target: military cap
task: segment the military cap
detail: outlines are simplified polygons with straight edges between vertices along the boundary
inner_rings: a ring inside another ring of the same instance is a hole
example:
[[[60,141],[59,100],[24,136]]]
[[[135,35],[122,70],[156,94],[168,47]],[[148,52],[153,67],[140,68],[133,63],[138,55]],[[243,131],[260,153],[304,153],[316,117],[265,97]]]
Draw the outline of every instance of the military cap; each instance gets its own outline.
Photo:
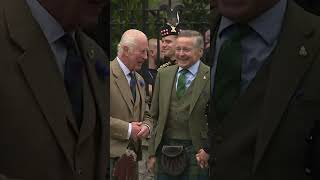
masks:
[[[167,23],[168,24],[166,24],[162,27],[160,32],[162,37],[165,37],[171,35],[178,35],[180,31],[180,30],[179,26],[176,26],[176,27]]]

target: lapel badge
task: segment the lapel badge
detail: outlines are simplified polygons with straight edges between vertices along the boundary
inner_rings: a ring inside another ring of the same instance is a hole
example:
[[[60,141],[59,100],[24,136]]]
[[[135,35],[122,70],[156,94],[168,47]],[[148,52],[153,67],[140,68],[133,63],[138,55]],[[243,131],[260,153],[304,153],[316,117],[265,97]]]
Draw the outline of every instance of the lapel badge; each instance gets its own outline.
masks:
[[[95,55],[95,53],[94,49],[90,49],[88,52],[88,57],[91,59],[93,59]]]
[[[204,76],[203,79],[206,80],[206,76]]]
[[[305,47],[303,46],[301,46],[299,51],[299,55],[304,57],[307,56],[308,53],[307,52]]]

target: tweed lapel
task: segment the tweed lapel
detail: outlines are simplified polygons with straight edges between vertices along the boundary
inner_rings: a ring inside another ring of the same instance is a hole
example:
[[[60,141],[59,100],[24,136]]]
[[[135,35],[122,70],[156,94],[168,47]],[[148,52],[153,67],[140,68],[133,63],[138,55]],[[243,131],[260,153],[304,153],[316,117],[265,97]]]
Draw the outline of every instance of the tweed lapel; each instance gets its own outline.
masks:
[[[162,107],[158,109],[163,109],[163,112],[162,112],[164,116],[163,116],[165,121],[166,121],[169,110],[171,95],[173,90],[175,90],[175,78],[178,67],[179,66],[175,65],[173,66],[167,67],[165,70],[165,72],[158,72],[159,75],[160,73],[160,84],[161,88],[160,88],[159,105]]]
[[[107,63],[108,59],[105,55],[98,52],[95,47],[96,45],[90,40],[81,32],[76,32],[76,38],[79,48],[85,63],[86,73],[89,84],[89,91],[93,96],[94,101],[96,109],[96,114],[97,118],[93,120],[89,118],[84,119],[82,127],[81,127],[79,143],[81,143],[94,131],[96,120],[100,120],[100,122],[106,126],[106,122],[103,120],[105,109],[107,99],[106,95],[107,90],[107,86],[109,78],[106,78],[107,74],[102,74],[97,71],[103,71],[103,68],[108,68]],[[106,66],[104,67],[96,67],[98,66]],[[87,113],[93,113],[92,111]]]
[[[129,108],[131,113],[134,114],[133,110],[134,106],[134,103],[130,88],[127,80],[119,64],[116,59],[111,62],[111,66],[112,72],[115,78],[115,82],[118,88],[121,95],[125,101]]]
[[[63,78],[58,69],[54,55],[43,33],[31,14],[25,1],[13,0],[4,7],[5,11],[4,13],[6,18],[8,32],[12,40],[21,52],[17,63],[26,82],[30,88],[30,90],[38,104],[54,135],[57,139],[59,145],[64,153],[71,168],[73,167],[73,158],[75,138],[74,134],[70,133],[70,126],[67,126],[67,117],[71,117],[72,112],[66,91],[65,91]],[[18,10],[19,16],[15,15]]]
[[[190,112],[190,113],[192,112],[195,105],[197,101],[201,94],[202,93],[205,86],[208,82],[210,78],[208,77],[210,76],[209,69],[205,69],[204,66],[204,65],[201,61],[200,64],[197,76],[196,77],[193,82],[193,92],[191,97]]]
[[[136,78],[137,76],[137,82],[138,92],[136,93],[139,93],[140,97],[141,104],[144,104],[145,100],[145,83],[143,79],[141,78],[140,77],[136,71],[135,73]],[[144,112],[145,108],[144,107],[146,106],[142,106],[139,113],[140,115],[139,117],[143,118],[144,116]]]
[[[278,45],[274,51],[273,59],[271,63],[269,80],[267,86],[263,109],[261,116],[262,120],[260,125],[258,128],[258,135],[256,145],[256,151],[254,159],[254,163],[253,172],[256,169],[259,162],[262,158],[265,151],[280,121],[282,116],[285,112],[291,98],[302,80],[304,75],[311,66],[313,59],[313,55],[316,54],[319,49],[315,49],[312,45],[318,43],[311,37],[314,32],[314,27],[309,23],[305,23],[303,19],[306,19],[305,15],[297,5],[289,1],[288,0],[288,5],[283,26]],[[300,52],[302,47],[307,50],[308,54],[304,55]],[[303,26],[297,26],[297,24],[303,24]]]

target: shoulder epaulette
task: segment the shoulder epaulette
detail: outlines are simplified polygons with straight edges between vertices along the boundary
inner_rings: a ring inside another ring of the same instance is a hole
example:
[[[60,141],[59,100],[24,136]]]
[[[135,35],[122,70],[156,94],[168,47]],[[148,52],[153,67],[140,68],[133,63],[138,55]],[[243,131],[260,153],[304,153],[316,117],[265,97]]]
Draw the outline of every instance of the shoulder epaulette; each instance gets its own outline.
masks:
[[[169,62],[163,64],[156,70],[159,71],[161,69],[165,68],[171,65],[171,64],[170,60]]]

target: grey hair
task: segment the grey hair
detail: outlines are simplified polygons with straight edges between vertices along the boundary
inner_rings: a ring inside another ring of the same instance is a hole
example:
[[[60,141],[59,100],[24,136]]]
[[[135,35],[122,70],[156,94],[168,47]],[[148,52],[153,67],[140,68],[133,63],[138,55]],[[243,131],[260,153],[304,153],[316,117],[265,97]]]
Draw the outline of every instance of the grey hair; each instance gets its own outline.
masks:
[[[195,38],[195,45],[193,45],[197,48],[203,49],[204,47],[204,40],[202,34],[197,31],[191,30],[181,30],[180,33],[179,33],[177,38],[184,37]]]
[[[137,46],[137,39],[139,36],[140,38],[142,34],[144,36],[146,35],[142,32],[138,30],[134,29],[130,29],[130,30],[125,31],[122,36],[120,41],[117,47],[118,53],[118,55],[121,55],[123,52],[123,47],[125,46],[129,47],[129,50],[133,50],[131,49]]]

